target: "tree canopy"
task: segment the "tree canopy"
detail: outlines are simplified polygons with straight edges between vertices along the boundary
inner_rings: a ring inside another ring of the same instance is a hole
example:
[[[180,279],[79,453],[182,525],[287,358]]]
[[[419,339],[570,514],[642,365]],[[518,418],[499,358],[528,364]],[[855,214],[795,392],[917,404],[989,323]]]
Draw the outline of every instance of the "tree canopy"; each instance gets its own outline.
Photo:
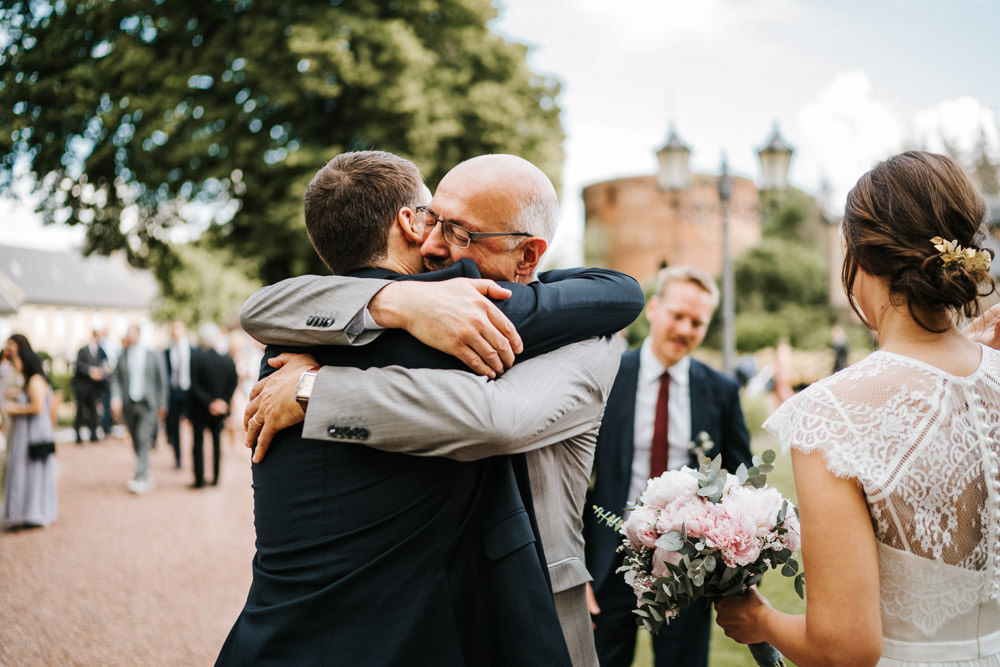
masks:
[[[413,158],[432,187],[453,164],[473,155],[492,152],[516,153],[536,163],[556,181],[563,157],[556,81],[532,73],[526,62],[527,46],[507,41],[486,27],[497,12],[489,0],[338,0],[287,2],[276,0],[207,0],[181,3],[162,0],[31,0],[0,5],[0,194],[10,195],[15,179],[29,177],[45,222],[86,226],[86,253],[125,249],[134,264],[153,266],[162,280],[182,264],[171,249],[177,227],[203,227],[210,242],[254,263],[259,277],[269,282],[302,272],[326,272],[309,245],[302,222],[301,195],[308,180],[325,161],[341,151],[375,148]]]

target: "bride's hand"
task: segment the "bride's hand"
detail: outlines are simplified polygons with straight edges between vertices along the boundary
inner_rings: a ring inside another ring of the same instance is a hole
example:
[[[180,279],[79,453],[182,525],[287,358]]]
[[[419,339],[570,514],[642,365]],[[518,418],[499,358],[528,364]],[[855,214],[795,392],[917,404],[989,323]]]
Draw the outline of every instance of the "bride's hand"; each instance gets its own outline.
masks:
[[[716,616],[716,622],[724,631],[726,636],[740,643],[748,644],[768,641],[763,635],[763,626],[761,614],[770,609],[770,605],[764,597],[760,595],[755,586],[751,587],[745,595],[726,598],[715,602]]]

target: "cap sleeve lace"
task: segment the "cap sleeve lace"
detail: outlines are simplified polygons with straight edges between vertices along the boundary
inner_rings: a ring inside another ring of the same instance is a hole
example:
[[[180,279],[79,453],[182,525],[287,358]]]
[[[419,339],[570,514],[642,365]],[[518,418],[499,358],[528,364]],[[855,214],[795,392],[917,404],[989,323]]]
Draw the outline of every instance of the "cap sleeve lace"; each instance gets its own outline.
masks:
[[[763,426],[776,434],[786,452],[790,446],[804,452],[823,451],[827,468],[836,476],[858,480],[865,494],[879,546],[883,617],[888,614],[926,635],[975,606],[1000,596],[1000,479],[997,472],[1000,455],[1000,352],[984,347],[980,368],[967,378],[953,376],[919,361],[880,351],[838,373],[819,382],[784,403]]]

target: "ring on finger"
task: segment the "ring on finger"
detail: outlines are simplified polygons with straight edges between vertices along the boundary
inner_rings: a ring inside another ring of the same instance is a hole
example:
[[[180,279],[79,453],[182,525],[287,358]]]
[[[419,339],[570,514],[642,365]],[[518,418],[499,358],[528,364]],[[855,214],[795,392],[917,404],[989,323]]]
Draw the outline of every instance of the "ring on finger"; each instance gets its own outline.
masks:
[[[256,425],[262,427],[263,423],[257,420],[256,415],[252,415],[249,421]]]

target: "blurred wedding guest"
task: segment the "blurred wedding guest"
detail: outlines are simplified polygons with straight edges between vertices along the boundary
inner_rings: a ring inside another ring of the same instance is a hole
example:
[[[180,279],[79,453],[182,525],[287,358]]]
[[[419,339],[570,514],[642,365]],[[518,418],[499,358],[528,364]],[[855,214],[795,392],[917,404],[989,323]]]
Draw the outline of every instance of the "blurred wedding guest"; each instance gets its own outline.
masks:
[[[90,442],[97,442],[98,413],[97,407],[101,397],[102,385],[108,372],[108,356],[99,343],[99,332],[94,330],[90,341],[78,351],[74,376],[72,386],[76,402],[76,415],[74,421],[74,428],[77,444],[82,444],[80,427],[84,426],[88,427]]]
[[[790,450],[801,519],[803,564],[809,580],[805,616],[782,613],[770,606],[757,590],[716,603],[717,620],[728,636],[742,643],[769,642],[796,665],[963,666],[1000,666],[1000,353],[965,337],[955,324],[958,316],[971,317],[979,311],[981,297],[997,289],[989,270],[993,252],[981,246],[987,206],[960,165],[947,156],[913,151],[890,157],[862,176],[847,196],[842,228],[845,245],[842,282],[854,312],[877,334],[878,350],[788,399],[764,425]]]
[[[243,427],[243,414],[249,400],[250,392],[260,372],[260,365],[263,354],[263,348],[258,342],[241,329],[233,329],[229,335],[229,355],[233,359],[237,373],[237,386],[232,398],[230,412],[225,421],[225,430],[230,445],[240,444],[245,441],[245,431]]]
[[[107,329],[102,329],[99,334],[98,345],[104,351],[107,358],[104,365],[105,376],[100,385],[100,398],[101,426],[104,437],[110,437],[113,429],[113,413],[111,403],[111,374],[117,362],[117,357],[120,349],[109,336]]]
[[[191,358],[192,350],[187,334],[185,324],[178,319],[170,323],[170,343],[165,352],[166,369],[169,380],[169,387],[165,426],[167,441],[173,450],[176,469],[181,467],[180,427],[183,419],[187,417],[191,382]]]
[[[204,434],[207,429],[212,438],[213,466],[212,486],[219,483],[221,448],[221,433],[224,421],[230,410],[230,402],[237,385],[237,372],[232,357],[219,351],[224,342],[218,325],[206,323],[199,328],[200,346],[191,356],[191,380],[189,414],[193,432],[193,446],[192,450],[194,474],[193,488],[205,487],[204,462]]]
[[[112,404],[115,414],[123,417],[136,455],[135,475],[127,484],[127,489],[136,494],[142,494],[154,489],[154,481],[149,469],[149,453],[156,435],[157,423],[161,413],[165,413],[167,384],[162,355],[151,350],[141,343],[141,329],[136,323],[128,327],[122,351],[113,375],[112,392]]]
[[[0,354],[0,405],[3,401],[15,399],[21,393],[24,379],[7,354],[7,345]],[[3,412],[2,417],[2,431],[5,441],[9,441],[12,427],[12,420],[10,416]]]
[[[832,372],[835,373],[847,367],[848,363],[849,349],[849,343],[845,331],[839,324],[835,324],[831,330],[831,346],[834,351],[834,360]]]
[[[12,428],[8,448],[4,504],[4,525],[11,529],[46,526],[56,519],[58,511],[56,469],[52,415],[50,411],[52,396],[51,386],[43,370],[41,361],[26,338],[20,334],[13,334],[6,343],[3,353],[24,379],[18,397],[4,402],[4,412],[12,418]]]
[[[794,394],[792,377],[793,373],[793,360],[792,349],[787,339],[782,338],[776,343],[775,354],[773,386],[774,397],[776,406],[781,404]]]

